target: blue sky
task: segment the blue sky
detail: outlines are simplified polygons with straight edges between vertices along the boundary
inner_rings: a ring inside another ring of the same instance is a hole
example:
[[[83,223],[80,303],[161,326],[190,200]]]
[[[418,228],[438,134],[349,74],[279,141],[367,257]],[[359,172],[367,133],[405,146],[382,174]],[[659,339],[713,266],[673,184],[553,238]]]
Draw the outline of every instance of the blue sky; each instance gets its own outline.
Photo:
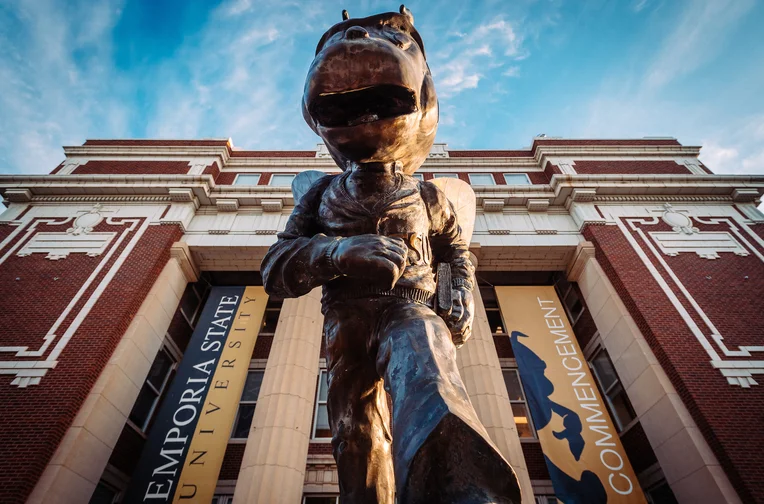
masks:
[[[718,173],[764,173],[764,3],[753,0],[589,0],[585,1],[531,0],[463,1],[421,0],[408,2],[426,46],[441,104],[441,122],[437,140],[455,148],[517,149],[529,145],[534,135],[617,138],[672,135],[687,145],[704,145],[701,158]],[[299,108],[304,78],[320,35],[348,9],[354,18],[396,9],[399,3],[374,1],[227,0],[223,1],[113,0],[0,0],[0,173],[47,173],[63,159],[62,145],[79,145],[87,138],[171,138],[232,137],[236,146],[254,149],[313,149],[318,139],[303,122]]]

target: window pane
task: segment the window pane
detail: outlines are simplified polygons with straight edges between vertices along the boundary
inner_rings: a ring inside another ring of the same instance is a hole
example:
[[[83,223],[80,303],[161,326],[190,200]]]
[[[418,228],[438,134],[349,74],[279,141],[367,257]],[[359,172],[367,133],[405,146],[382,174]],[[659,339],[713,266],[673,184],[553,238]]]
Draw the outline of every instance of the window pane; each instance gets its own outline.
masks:
[[[331,432],[329,424],[327,405],[322,404],[318,406],[316,419],[316,423],[315,436],[313,437],[320,438],[327,438],[331,437]]]
[[[619,384],[609,395],[613,410],[613,414],[622,428],[629,424],[636,416],[634,411],[626,394],[622,387]]]
[[[480,292],[483,302],[484,308],[498,308],[498,304],[495,292],[495,289],[491,286],[480,286]]]
[[[276,328],[280,314],[280,310],[271,310],[269,309],[265,311],[263,319],[263,325],[260,331],[260,334],[271,334],[275,333]]]
[[[241,397],[241,401],[257,401],[264,374],[264,371],[250,371],[247,376],[244,388]]]
[[[506,328],[503,327],[503,323],[500,311],[498,310],[486,310],[486,314],[490,328],[492,333],[502,334],[506,332]]]
[[[652,489],[648,490],[649,502],[656,504],[679,504],[671,489],[667,483],[663,481],[663,483],[656,487]]]
[[[239,174],[235,180],[235,185],[258,185],[260,178],[260,174]]]
[[[530,182],[526,174],[518,173],[505,173],[504,176],[507,185],[529,185]]]
[[[160,350],[151,366],[147,379],[157,390],[161,389],[164,380],[174,361],[164,348]]]
[[[423,181],[424,179],[423,174],[419,173],[414,173],[416,174],[410,175],[414,178],[418,180]]]
[[[435,175],[434,173],[434,178],[458,178],[458,174],[454,173],[436,173]]]
[[[495,185],[494,177],[490,174],[473,174],[469,174],[470,183],[473,185]]]
[[[524,404],[518,403],[511,403],[512,410],[519,437],[524,438],[533,438],[533,433],[529,420],[526,407]]]
[[[579,297],[575,289],[571,288],[568,293],[565,299],[565,304],[567,307],[572,318],[571,323],[575,323],[575,321],[580,314],[583,310],[583,306]]]
[[[246,439],[248,436],[248,432],[251,425],[255,409],[255,404],[240,404],[236,421],[231,438],[242,438]]]
[[[603,350],[598,353],[591,362],[594,367],[601,386],[604,391],[610,388],[615,383],[619,380],[606,351]]]
[[[524,401],[523,391],[522,390],[516,370],[504,370],[503,373],[504,379],[507,389],[510,401]]]
[[[561,299],[567,293],[570,283],[567,279],[564,274],[560,274],[555,282],[555,287],[557,288],[557,292]]]
[[[323,402],[327,401],[328,393],[328,374],[325,370],[320,373],[319,389],[319,393],[318,400]]]
[[[292,181],[296,176],[292,174],[274,174],[271,178],[269,185],[272,186],[283,187],[287,187],[291,186]]]
[[[180,307],[183,313],[189,321],[191,321],[200,303],[200,300],[192,284],[188,284],[180,301]]]
[[[326,496],[322,497],[316,496],[305,496],[305,504],[337,504],[337,497],[331,496]]]
[[[157,397],[156,393],[151,388],[146,382],[142,388],[129,416],[130,420],[142,429],[148,417],[152,407]]]
[[[111,504],[115,501],[118,491],[110,486],[101,481],[96,487],[90,499],[89,504]]]

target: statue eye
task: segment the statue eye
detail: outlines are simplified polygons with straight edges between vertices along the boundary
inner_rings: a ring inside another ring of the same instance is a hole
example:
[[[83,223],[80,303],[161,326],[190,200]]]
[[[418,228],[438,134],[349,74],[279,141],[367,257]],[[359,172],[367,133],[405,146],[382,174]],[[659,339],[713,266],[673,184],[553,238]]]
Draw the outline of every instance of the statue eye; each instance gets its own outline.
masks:
[[[408,49],[412,42],[411,38],[407,35],[399,30],[392,28],[390,28],[384,32],[390,40],[399,47],[404,50]]]

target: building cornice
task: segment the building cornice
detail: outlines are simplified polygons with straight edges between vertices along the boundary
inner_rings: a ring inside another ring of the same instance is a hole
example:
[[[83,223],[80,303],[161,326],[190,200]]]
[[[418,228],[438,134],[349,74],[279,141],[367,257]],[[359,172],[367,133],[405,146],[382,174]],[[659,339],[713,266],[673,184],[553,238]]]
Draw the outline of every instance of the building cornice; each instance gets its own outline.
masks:
[[[284,187],[215,185],[212,175],[0,175],[0,193],[9,202],[50,201],[63,201],[117,198],[121,201],[140,201],[132,198],[171,196],[174,201],[180,192],[197,199],[201,206],[216,205],[218,200],[227,200],[229,209],[235,203],[240,207],[262,206],[266,200],[273,209],[279,201],[282,207],[294,205],[291,191]],[[754,175],[561,175],[553,175],[551,183],[522,186],[476,186],[477,205],[482,208],[487,201],[491,210],[497,211],[504,206],[527,206],[531,200],[537,208],[540,200],[547,200],[550,206],[564,206],[569,199],[589,202],[596,198],[636,198],[669,197],[729,198],[737,202],[755,202],[764,194],[764,176]]]

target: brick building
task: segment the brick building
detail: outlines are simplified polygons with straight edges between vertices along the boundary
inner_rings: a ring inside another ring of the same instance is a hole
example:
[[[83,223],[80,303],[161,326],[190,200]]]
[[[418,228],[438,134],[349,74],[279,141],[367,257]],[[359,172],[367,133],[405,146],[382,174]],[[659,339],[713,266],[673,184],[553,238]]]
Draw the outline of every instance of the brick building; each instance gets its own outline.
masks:
[[[756,208],[764,188],[764,176],[715,175],[698,160],[699,147],[683,146],[676,139],[578,140],[537,137],[527,150],[464,151],[436,143],[418,178],[457,177],[473,185],[478,209],[471,249],[477,262],[477,314],[473,339],[458,352],[460,370],[476,410],[495,443],[516,469],[523,487],[533,491],[537,503],[551,502],[554,492],[526,401],[495,287],[514,285],[554,285],[649,502],[764,502],[764,387],[758,384],[764,371],[764,216]],[[0,216],[0,353],[0,502],[118,502],[128,487],[152,423],[185,350],[211,286],[261,285],[260,260],[289,216],[294,202],[289,187],[293,174],[306,169],[339,172],[323,146],[314,151],[248,151],[235,149],[230,140],[87,140],[82,146],[64,147],[66,159],[47,176],[1,175],[0,187],[7,209]],[[295,300],[269,299],[217,483],[215,502],[304,502],[311,504],[334,502],[338,489],[326,419],[325,380],[319,291]]]

